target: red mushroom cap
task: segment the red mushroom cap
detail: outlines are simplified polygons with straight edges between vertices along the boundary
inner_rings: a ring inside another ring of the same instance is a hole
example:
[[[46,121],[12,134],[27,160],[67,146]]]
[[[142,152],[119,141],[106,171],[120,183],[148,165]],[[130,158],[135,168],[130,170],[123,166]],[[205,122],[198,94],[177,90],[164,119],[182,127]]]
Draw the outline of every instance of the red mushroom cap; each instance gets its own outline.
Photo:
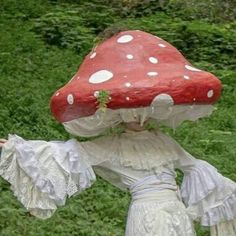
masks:
[[[97,96],[99,91],[104,90],[109,93],[109,101],[106,106],[111,109],[149,107],[154,100],[161,99],[171,101],[173,105],[188,104],[211,104],[217,101],[220,96],[221,88],[221,82],[212,74],[193,67],[191,65],[176,48],[162,39],[148,33],[137,30],[122,32],[105,41],[95,48],[90,54],[86,56],[78,71],[72,80],[54,94],[51,100],[51,110],[56,119],[61,122],[65,122],[82,117],[93,115],[98,108]]]

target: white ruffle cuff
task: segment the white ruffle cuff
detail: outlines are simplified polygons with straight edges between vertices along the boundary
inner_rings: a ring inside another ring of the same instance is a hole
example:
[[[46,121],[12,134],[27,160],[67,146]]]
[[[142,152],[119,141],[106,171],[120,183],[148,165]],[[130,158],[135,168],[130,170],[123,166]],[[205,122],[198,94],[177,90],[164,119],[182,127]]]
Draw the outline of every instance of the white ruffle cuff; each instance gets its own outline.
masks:
[[[212,166],[208,163],[204,161],[200,160],[196,160],[195,165],[189,167],[183,170],[185,175],[182,184],[181,189],[181,193],[183,200],[189,211],[193,216],[195,218],[200,219],[202,225],[207,226],[216,226],[217,224],[221,224],[225,222],[228,224],[231,222],[235,225],[236,209],[236,183],[218,173],[217,169]],[[235,230],[235,236],[236,234],[236,228]]]
[[[8,142],[4,145],[0,161],[0,175],[11,184],[11,187],[15,195],[31,214],[41,218],[48,218],[54,213],[57,208],[57,206],[64,205],[67,197],[80,192],[85,189],[91,186],[96,177],[86,157],[86,153],[81,145],[75,140],[70,140],[66,142],[25,141],[25,140],[15,135],[10,135]]]

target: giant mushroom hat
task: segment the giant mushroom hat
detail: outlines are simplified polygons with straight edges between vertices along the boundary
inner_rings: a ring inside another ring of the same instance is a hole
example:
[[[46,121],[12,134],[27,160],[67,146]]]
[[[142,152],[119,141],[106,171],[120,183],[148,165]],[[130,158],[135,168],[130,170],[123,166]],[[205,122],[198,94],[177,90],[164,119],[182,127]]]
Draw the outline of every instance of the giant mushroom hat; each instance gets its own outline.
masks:
[[[77,73],[73,77],[65,86],[56,91],[51,100],[51,110],[56,119],[64,125],[67,131],[73,134],[84,136],[93,136],[100,133],[109,127],[114,126],[120,123],[136,121],[142,123],[149,118],[155,119],[159,122],[172,127],[176,127],[185,120],[196,120],[201,117],[211,114],[213,107],[212,105],[219,99],[222,87],[220,81],[211,73],[193,67],[176,48],[161,38],[145,32],[137,30],[121,32],[103,42],[95,48],[85,58]],[[99,97],[102,94],[107,96],[105,112],[99,105]]]

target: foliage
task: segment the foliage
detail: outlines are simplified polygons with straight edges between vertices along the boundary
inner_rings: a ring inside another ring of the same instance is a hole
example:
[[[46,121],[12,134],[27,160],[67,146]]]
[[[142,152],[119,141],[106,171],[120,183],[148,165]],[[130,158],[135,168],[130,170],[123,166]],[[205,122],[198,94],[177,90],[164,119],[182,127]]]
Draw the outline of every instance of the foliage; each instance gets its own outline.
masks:
[[[182,19],[189,20],[202,19],[205,21],[218,23],[221,22],[230,22],[236,19],[236,2],[229,0],[224,1],[218,0],[207,0],[209,1],[201,0],[123,0],[121,5],[122,7],[120,13],[120,15],[126,16],[139,17],[149,16],[155,14],[160,11],[163,11],[169,15],[173,17],[181,17]]]
[[[123,13],[124,16],[129,16],[137,18],[138,17],[148,16],[152,14],[155,14],[157,11],[164,10],[168,4],[169,0],[123,0],[123,8],[126,9]]]
[[[137,18],[147,16],[149,16],[161,11],[166,13],[172,17],[181,17],[182,19],[189,20],[201,19],[205,21],[216,23],[223,22],[230,22],[236,19],[236,2],[231,0],[227,0],[223,1],[219,0],[207,0],[209,1],[201,0],[102,0],[102,2],[99,0],[82,1],[80,0],[62,0],[60,1],[54,0],[54,2],[75,3],[79,6],[83,13],[87,14],[88,21],[92,20],[93,23],[99,22],[101,23],[100,19],[107,21],[107,16],[112,16],[113,19],[116,16],[121,17],[133,17]],[[101,15],[105,13],[106,18]],[[100,28],[100,25],[97,27]]]
[[[95,34],[97,34],[101,32],[105,29],[110,25],[114,23],[116,19],[116,13],[115,8],[110,7],[110,1],[105,1],[102,5],[100,0],[92,0],[94,1],[83,2],[83,5],[79,4],[78,12],[79,11],[81,16],[84,20],[84,25],[91,29]]]
[[[83,55],[87,52],[87,49],[92,47],[94,35],[92,34],[92,30],[84,26],[83,25],[83,19],[79,16],[79,12],[75,10],[69,10],[67,11],[56,11],[52,13],[48,13],[36,20],[35,24],[34,29],[45,41],[47,43],[51,45],[55,45],[61,48],[73,48],[77,52]]]
[[[22,20],[26,20],[34,18],[39,17],[47,11],[49,7],[48,3],[42,0],[38,0],[37,3],[35,1],[29,0],[25,0],[20,3],[22,4],[19,4],[19,2],[15,0],[8,0],[6,1],[1,1],[0,8],[1,16],[7,18],[5,17],[13,18],[11,17],[17,18]]]
[[[157,6],[155,13],[147,17],[143,17],[138,21],[134,17],[128,18],[129,25],[126,20],[118,20],[117,12],[113,9],[107,10],[108,6],[100,5],[94,0],[91,2],[86,2],[81,5],[66,5],[59,6],[52,12],[38,18],[34,26],[34,30],[48,43],[63,48],[72,48],[82,55],[88,52],[88,48],[92,47],[94,37],[105,29],[109,26],[115,27],[128,28],[141,27],[162,37],[166,38],[191,59],[195,61],[201,60],[213,62],[219,66],[231,65],[235,67],[236,61],[234,55],[236,48],[236,39],[235,22],[230,23],[223,25],[208,24],[203,20],[198,20],[186,21],[180,18],[174,18],[163,13],[156,13],[159,8]],[[122,10],[127,4],[130,16],[134,13],[133,8],[138,6],[138,1],[123,1]],[[148,4],[147,8],[150,10],[152,9]],[[139,10],[138,12],[144,13],[144,10]],[[152,5],[152,1],[146,1]],[[88,13],[87,9],[91,11]]]
[[[197,157],[205,159],[215,166],[226,176],[236,181],[235,167],[236,141],[236,91],[235,54],[236,38],[233,1],[214,1],[209,12],[205,6],[203,0],[196,1],[192,0],[186,1],[172,0],[161,6],[159,1],[92,0],[88,1],[57,0],[46,1],[26,0],[22,2],[11,0],[1,1],[0,28],[0,84],[0,137],[6,137],[8,133],[15,133],[28,139],[59,140],[66,140],[71,137],[51,116],[49,106],[50,97],[56,89],[64,85],[75,73],[85,54],[93,48],[95,36],[109,26],[140,29],[153,33],[174,44],[194,65],[212,72],[220,78],[224,86],[222,98],[216,105],[216,110],[213,115],[198,122],[186,122],[175,132],[166,128],[161,128],[173,136],[190,152]],[[69,199],[66,205],[60,208],[50,220],[42,221],[30,216],[14,197],[7,183],[1,179],[0,188],[1,193],[0,204],[0,236],[70,235],[91,236],[119,236],[124,235],[125,221],[130,198],[128,192],[122,192],[109,184],[105,180],[98,179],[94,186],[80,195]],[[197,236],[208,236],[210,232],[197,226]],[[229,3],[227,12],[216,10],[221,8],[225,9]]]
[[[109,92],[105,90],[100,90],[98,93],[97,99],[98,105],[98,106],[101,110],[105,112],[105,111],[107,107],[107,105],[109,101]]]
[[[210,0],[206,1],[202,0],[170,0],[168,6],[167,11],[170,15],[175,16],[181,17],[182,19],[189,20],[198,19],[202,19],[209,22],[213,22],[217,23],[222,22],[230,22],[236,19],[236,2],[231,0],[222,1],[220,0]]]

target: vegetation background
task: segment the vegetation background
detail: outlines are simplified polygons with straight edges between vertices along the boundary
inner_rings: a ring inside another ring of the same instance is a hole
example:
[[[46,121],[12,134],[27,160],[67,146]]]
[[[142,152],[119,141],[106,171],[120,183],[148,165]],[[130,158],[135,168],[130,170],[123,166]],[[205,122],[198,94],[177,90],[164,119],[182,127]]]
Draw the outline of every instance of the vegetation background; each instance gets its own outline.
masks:
[[[198,158],[205,159],[218,168],[221,173],[236,181],[236,70],[236,2],[229,0],[124,0],[46,0],[0,0],[0,137],[7,137],[7,133],[15,133],[27,139],[60,140],[66,140],[70,137],[58,123],[51,116],[49,106],[50,97],[56,89],[65,84],[75,73],[83,58],[98,41],[97,35],[110,26],[144,30],[159,36],[173,44],[196,66],[216,74],[222,82],[224,87],[221,100],[216,104],[216,110],[212,116],[194,123],[186,122],[174,133],[170,130],[165,130],[173,136],[190,152]],[[45,221],[30,216],[13,195],[7,182],[0,179],[0,236],[50,236],[54,235],[99,236],[123,236],[130,197],[128,192],[122,192],[101,179],[96,182],[93,187],[78,196],[68,199],[66,206],[60,208],[53,217]],[[196,225],[198,236],[209,236],[209,231]]]

